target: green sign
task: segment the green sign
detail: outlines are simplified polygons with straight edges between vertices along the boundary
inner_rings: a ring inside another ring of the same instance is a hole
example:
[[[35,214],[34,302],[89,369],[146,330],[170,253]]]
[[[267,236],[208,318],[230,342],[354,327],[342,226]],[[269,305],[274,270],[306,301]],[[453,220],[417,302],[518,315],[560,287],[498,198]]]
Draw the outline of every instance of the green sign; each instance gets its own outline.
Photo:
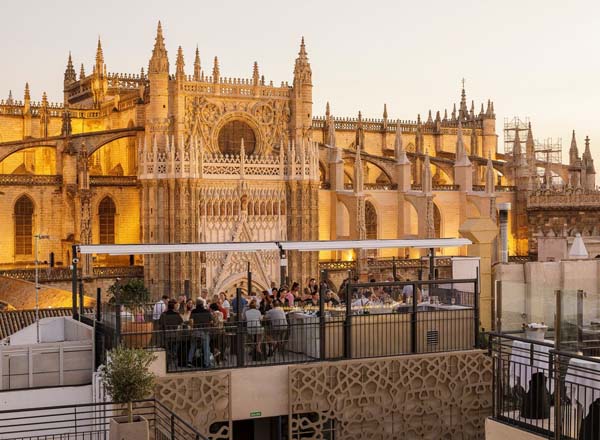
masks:
[[[250,412],[250,417],[259,417],[263,414],[259,411],[252,411],[254,412]]]

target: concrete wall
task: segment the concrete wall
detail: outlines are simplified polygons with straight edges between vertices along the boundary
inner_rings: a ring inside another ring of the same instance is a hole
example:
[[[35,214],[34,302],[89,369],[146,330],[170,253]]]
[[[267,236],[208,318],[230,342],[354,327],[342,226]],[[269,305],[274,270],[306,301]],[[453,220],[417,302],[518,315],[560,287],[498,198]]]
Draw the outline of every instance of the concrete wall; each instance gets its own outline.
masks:
[[[488,440],[540,440],[547,439],[547,437],[543,437],[523,430],[515,427],[504,424],[488,418],[485,423],[485,439]]]
[[[0,348],[0,390],[10,390],[40,387],[53,387],[71,385],[86,385],[91,383],[94,364],[92,341],[86,342],[66,342],[28,345]]]
[[[92,402],[92,385],[84,385],[82,386],[72,386],[30,390],[8,391],[4,391],[0,393],[0,407],[3,410],[11,410],[50,406],[77,404],[86,404]]]
[[[93,331],[91,327],[73,320],[72,318],[56,317],[58,318],[44,318],[39,321],[39,325],[40,343],[48,343],[68,341],[92,341],[93,337]],[[37,338],[37,325],[33,324],[17,332],[10,336],[10,346],[14,346],[38,343]]]

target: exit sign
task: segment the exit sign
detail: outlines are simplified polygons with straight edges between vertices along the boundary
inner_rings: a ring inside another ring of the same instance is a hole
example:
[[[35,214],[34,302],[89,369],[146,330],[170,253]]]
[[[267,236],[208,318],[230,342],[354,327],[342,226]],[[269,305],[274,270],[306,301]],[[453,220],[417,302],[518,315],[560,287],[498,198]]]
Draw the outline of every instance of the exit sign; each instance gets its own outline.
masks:
[[[250,417],[259,417],[263,414],[259,411],[252,411],[254,412],[250,412]]]

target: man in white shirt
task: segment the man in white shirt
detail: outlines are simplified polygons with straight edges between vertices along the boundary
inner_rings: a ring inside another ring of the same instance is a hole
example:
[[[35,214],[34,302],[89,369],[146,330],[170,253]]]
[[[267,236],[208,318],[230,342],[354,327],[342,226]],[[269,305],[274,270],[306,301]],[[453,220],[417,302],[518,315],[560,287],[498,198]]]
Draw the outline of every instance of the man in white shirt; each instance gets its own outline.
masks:
[[[156,328],[157,326],[158,320],[159,320],[162,314],[167,308],[167,303],[169,299],[168,295],[163,295],[161,300],[154,304],[152,318]]]
[[[410,284],[403,286],[402,293],[404,301],[408,301],[408,298],[413,296],[413,292],[414,290],[413,285]],[[410,282],[409,278],[405,280],[408,282]]]

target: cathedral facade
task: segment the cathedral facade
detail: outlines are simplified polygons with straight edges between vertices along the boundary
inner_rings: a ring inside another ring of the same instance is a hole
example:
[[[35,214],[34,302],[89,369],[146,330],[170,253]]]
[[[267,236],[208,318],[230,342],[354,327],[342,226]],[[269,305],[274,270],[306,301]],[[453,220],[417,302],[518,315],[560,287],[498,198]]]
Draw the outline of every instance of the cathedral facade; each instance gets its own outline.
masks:
[[[27,84],[22,101],[10,97],[0,103],[0,220],[3,230],[0,265],[17,268],[33,263],[36,241],[42,258],[68,267],[72,243],[157,243],[455,237],[466,218],[488,217],[495,221],[497,202],[518,202],[538,187],[535,170],[524,175],[530,164],[515,152],[510,158],[499,152],[494,105],[489,100],[477,110],[474,102],[468,104],[463,86],[460,102],[449,111],[429,112],[427,118],[412,120],[390,119],[385,105],[382,118],[335,117],[328,103],[324,117],[313,116],[313,77],[306,48],[303,40],[293,68],[293,80],[276,85],[264,78],[255,62],[250,78],[223,77],[216,56],[210,69],[203,67],[197,48],[192,66],[187,68],[181,47],[171,67],[160,22],[147,70],[134,74],[108,73],[99,40],[93,70],[87,75],[83,64],[77,74],[70,54],[64,76],[64,103],[49,103],[44,93],[40,102],[32,102]],[[144,279],[155,295],[182,291],[187,282],[193,291],[205,287],[218,292],[243,285],[248,264],[257,288],[265,288],[280,278],[280,254],[265,252],[144,255]],[[364,272],[371,257],[418,257],[400,249],[363,252],[306,252],[287,255],[289,278],[302,281],[318,275],[318,260],[355,259]],[[514,211],[510,218],[512,254],[527,253],[527,215]],[[91,276],[91,266],[129,264],[121,258],[97,255],[83,262],[84,275]],[[575,160],[568,173],[585,168],[588,173],[575,184],[586,188],[595,186],[593,167]],[[38,234],[49,235],[50,239],[36,240]],[[447,249],[449,255],[461,250]]]

